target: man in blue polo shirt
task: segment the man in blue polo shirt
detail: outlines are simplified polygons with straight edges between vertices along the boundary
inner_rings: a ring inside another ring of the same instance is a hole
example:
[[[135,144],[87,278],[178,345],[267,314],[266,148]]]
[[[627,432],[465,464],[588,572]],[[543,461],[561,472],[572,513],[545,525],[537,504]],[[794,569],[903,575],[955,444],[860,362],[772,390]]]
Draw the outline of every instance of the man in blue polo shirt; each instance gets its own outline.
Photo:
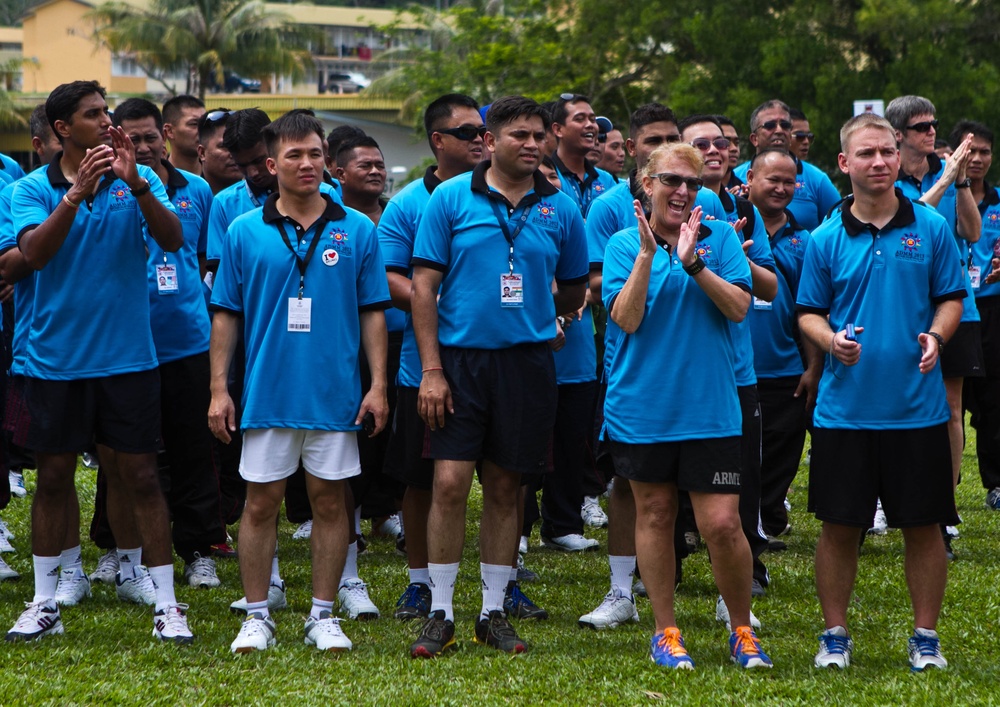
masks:
[[[26,396],[33,421],[26,445],[37,454],[39,487],[34,499],[32,536],[36,587],[34,598],[7,636],[7,640],[30,640],[63,630],[54,598],[61,546],[66,534],[64,509],[72,492],[77,452],[95,441],[109,477],[109,507],[135,513],[150,574],[155,587],[154,637],[186,644],[194,639],[186,623],[185,608],[174,599],[168,510],[157,478],[155,458],[160,436],[160,385],[149,319],[144,228],[165,252],[176,252],[183,244],[183,230],[159,178],[147,167],[135,164],[135,149],[125,132],[112,126],[102,87],[95,82],[79,81],[57,87],[45,101],[48,120],[64,151],[47,167],[18,182],[12,203],[19,248],[35,271],[35,307],[26,343]]]
[[[587,269],[583,223],[578,206],[537,172],[547,119],[542,107],[530,99],[511,95],[493,103],[487,116],[486,145],[493,159],[482,163],[469,175],[457,176],[435,189],[420,223],[414,247],[411,308],[422,368],[418,406],[430,430],[430,451],[435,463],[431,511],[428,519],[429,571],[432,594],[431,613],[411,651],[413,657],[433,657],[454,646],[453,594],[464,539],[467,498],[477,460],[484,459],[480,469],[485,503],[480,539],[483,604],[475,632],[476,641],[513,654],[527,650],[503,613],[503,601],[516,546],[520,474],[542,472],[555,415],[556,389],[554,366],[548,343],[555,335],[555,317],[578,310],[585,298]]]
[[[562,94],[551,108],[551,129],[558,141],[558,147],[551,157],[558,171],[563,191],[576,202],[582,216],[587,217],[592,202],[615,186],[615,179],[608,172],[598,168],[586,156],[597,146],[598,130],[595,114],[586,95]]]
[[[324,166],[323,127],[314,117],[297,112],[276,120],[263,131],[268,156],[264,167],[277,178],[278,192],[268,197],[263,208],[234,220],[226,237],[213,299],[210,429],[225,443],[236,431],[235,409],[226,385],[242,316],[246,339],[246,378],[241,426],[245,436],[239,473],[248,481],[247,506],[240,528],[240,563],[246,597],[247,617],[231,648],[235,654],[264,650],[274,644],[275,625],[268,612],[269,572],[276,545],[276,523],[287,480],[302,464],[307,472],[307,488],[312,511],[313,603],[305,628],[305,642],[321,650],[342,651],[352,647],[331,612],[347,549],[348,520],[345,505],[346,479],[361,472],[355,433],[364,419],[375,435],[385,426],[388,411],[385,374],[387,338],[383,311],[390,301],[373,223],[358,212],[346,210],[320,191]],[[372,387],[362,400],[357,352],[363,347],[372,375]]]
[[[805,160],[797,159],[797,174],[796,191],[789,209],[802,227],[812,231],[822,222],[828,211],[842,198],[827,174]],[[783,101],[772,99],[758,106],[751,114],[749,140],[757,152],[769,146],[789,149],[792,126],[790,109]],[[734,175],[745,182],[750,164],[749,160],[734,169]]]
[[[894,187],[900,165],[895,131],[888,121],[871,113],[850,119],[841,130],[840,169],[851,178],[852,195],[813,235],[806,253],[797,301],[801,333],[820,349],[829,352],[819,388],[813,426],[809,508],[823,524],[816,552],[817,591],[826,626],[815,661],[816,667],[849,667],[853,643],[847,629],[847,613],[858,565],[857,546],[873,515],[879,496],[889,524],[903,529],[906,573],[916,625],[908,644],[912,670],[946,666],[935,629],[944,596],[948,561],[938,524],[957,524],[947,426],[949,412],[938,362],[939,353],[959,324],[965,292],[962,267],[948,223],[930,208],[908,199]]]

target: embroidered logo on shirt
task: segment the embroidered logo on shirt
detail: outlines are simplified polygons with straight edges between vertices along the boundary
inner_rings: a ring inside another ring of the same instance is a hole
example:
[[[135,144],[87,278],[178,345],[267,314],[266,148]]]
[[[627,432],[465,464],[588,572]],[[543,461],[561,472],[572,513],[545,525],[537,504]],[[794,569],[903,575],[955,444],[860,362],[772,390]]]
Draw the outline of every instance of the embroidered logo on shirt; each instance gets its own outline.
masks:
[[[556,211],[555,207],[549,203],[543,201],[538,203],[537,207],[537,213],[542,219],[547,220],[551,218],[555,215]]]
[[[340,257],[348,257],[352,255],[352,248],[347,245],[349,241],[349,236],[347,232],[338,227],[334,227],[329,231],[329,235],[331,242],[330,247],[336,250]],[[326,263],[331,265],[336,263]]]
[[[924,254],[919,250],[922,246],[922,240],[916,233],[904,233],[899,240],[903,250],[897,250],[895,256],[897,260],[919,263],[924,261]]]
[[[803,244],[803,239],[799,237],[795,236],[790,236],[787,240],[788,245],[791,250],[796,251],[800,250]]]
[[[135,202],[130,189],[124,185],[112,187],[111,192],[112,200],[110,203],[110,211],[116,211],[126,209],[130,207],[134,207]]]

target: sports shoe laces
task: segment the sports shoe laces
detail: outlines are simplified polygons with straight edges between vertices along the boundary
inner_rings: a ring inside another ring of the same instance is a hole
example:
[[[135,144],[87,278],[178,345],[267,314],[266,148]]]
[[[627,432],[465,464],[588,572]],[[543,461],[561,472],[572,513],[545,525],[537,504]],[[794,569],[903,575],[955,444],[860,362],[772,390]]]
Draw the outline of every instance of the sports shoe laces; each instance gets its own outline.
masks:
[[[352,595],[359,599],[370,601],[367,592],[367,585],[365,582],[358,580],[344,584],[343,589],[350,595]]]
[[[48,607],[48,601],[36,602],[38,603],[25,602],[26,609],[21,615],[12,630],[14,632],[22,632],[29,629],[35,630],[41,625],[45,624],[50,625],[54,622],[54,618],[58,618],[59,613],[57,608],[53,609]]]
[[[687,655],[687,652],[683,644],[680,631],[675,629],[666,629],[658,636],[656,644],[658,649],[664,651],[673,656],[678,656]]]
[[[515,629],[502,613],[498,611],[494,611],[490,613],[489,624],[489,630],[496,638],[507,638],[518,639]]]
[[[199,576],[215,574],[215,564],[212,558],[197,556],[191,564],[191,573]]]
[[[339,637],[344,635],[343,631],[340,625],[340,618],[332,617],[326,611],[320,619],[316,619],[313,627],[317,629],[321,632],[327,635]]]
[[[446,619],[432,616],[425,621],[418,631],[418,637],[429,639],[433,641],[442,642],[446,640],[447,623]]]
[[[424,597],[421,596],[420,586],[414,582],[408,585],[403,594],[397,602],[397,607],[402,606],[411,606],[424,611],[429,611],[429,604]]]
[[[734,648],[734,655],[738,654],[751,655],[760,655],[761,651],[759,645],[759,641],[753,633],[751,627],[738,627],[735,631],[737,638]]]
[[[241,634],[251,637],[262,635],[266,635],[270,633],[267,629],[267,622],[260,614],[254,613],[244,622],[241,628]]]
[[[515,583],[510,593],[511,600],[514,605],[522,605],[533,608],[537,606],[533,601],[524,594],[519,585]]]
[[[921,656],[934,657],[940,656],[940,642],[938,638],[915,634],[912,639],[916,646],[918,652]]]
[[[188,608],[188,604],[176,604],[167,607],[164,612],[163,619],[165,626],[164,632],[169,633],[178,634],[189,633],[185,613]]]
[[[826,652],[832,654],[845,654],[848,652],[850,639],[848,636],[840,636],[828,633],[824,633],[821,637]]]

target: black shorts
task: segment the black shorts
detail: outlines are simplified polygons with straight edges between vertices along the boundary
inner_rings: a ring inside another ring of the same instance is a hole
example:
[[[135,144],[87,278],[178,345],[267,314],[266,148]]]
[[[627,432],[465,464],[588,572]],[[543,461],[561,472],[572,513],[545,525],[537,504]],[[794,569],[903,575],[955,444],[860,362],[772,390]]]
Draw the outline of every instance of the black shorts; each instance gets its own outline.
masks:
[[[13,375],[8,382],[5,405],[3,424],[3,428],[9,435],[10,442],[19,447],[26,447],[26,443],[31,424],[31,415],[28,408],[24,392],[25,388],[25,377],[18,375]]]
[[[430,433],[430,456],[435,459],[473,461],[483,458],[508,471],[519,473],[545,473],[550,437],[554,426],[557,406],[557,388],[553,356],[547,342],[494,350],[441,347],[441,357],[444,373],[451,389],[455,413],[447,416],[444,427]]]
[[[861,528],[870,528],[875,513],[877,498],[881,500],[889,525],[896,528],[917,527],[937,524],[957,525],[959,521],[954,500],[950,446],[946,422],[928,428],[893,430],[814,429],[812,435],[808,509],[821,521]]]
[[[980,322],[961,322],[953,336],[941,352],[939,358],[943,378],[960,378],[981,377],[985,376],[985,369]]]
[[[433,485],[433,476],[434,462],[429,456],[429,436],[427,426],[418,414],[418,401],[419,387],[398,387],[397,391],[396,406],[386,453],[383,471],[388,476],[408,486],[423,490],[431,490]]]
[[[643,444],[623,443],[609,440],[609,445],[616,472],[621,477],[634,481],[653,483],[674,483],[682,491],[706,493],[739,494],[741,471],[741,436]]]
[[[73,380],[49,380],[26,377],[24,393],[32,420],[25,446],[33,451],[45,453],[79,453],[89,448],[95,442],[120,452],[137,454],[157,452],[160,446],[160,376],[157,368],[145,371],[105,377]]]

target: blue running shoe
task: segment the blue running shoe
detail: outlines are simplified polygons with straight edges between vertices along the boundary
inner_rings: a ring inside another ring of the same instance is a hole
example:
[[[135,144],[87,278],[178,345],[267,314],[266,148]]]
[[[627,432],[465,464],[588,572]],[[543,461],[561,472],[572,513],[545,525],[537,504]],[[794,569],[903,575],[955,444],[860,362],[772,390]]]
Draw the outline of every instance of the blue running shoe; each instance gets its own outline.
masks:
[[[430,612],[431,600],[431,591],[427,584],[415,582],[408,585],[397,602],[394,615],[397,619],[405,621],[414,619],[427,618]]]
[[[545,620],[549,617],[548,612],[537,605],[523,593],[518,582],[510,582],[507,587],[503,604],[504,611],[509,618]]]
[[[694,670],[694,663],[686,650],[680,631],[675,626],[654,634],[651,641],[650,658],[655,664],[668,668]]]
[[[762,650],[759,640],[750,626],[740,626],[730,635],[730,648],[732,661],[745,669],[758,668],[773,668],[772,660]]]
[[[853,642],[844,626],[836,626],[824,631],[819,637],[820,649],[815,658],[814,663],[817,668],[836,667],[843,670],[849,667],[853,650]]]
[[[947,662],[941,652],[939,639],[935,630],[916,628],[908,643],[911,671],[920,672],[929,667],[934,667],[942,670],[947,668]]]

